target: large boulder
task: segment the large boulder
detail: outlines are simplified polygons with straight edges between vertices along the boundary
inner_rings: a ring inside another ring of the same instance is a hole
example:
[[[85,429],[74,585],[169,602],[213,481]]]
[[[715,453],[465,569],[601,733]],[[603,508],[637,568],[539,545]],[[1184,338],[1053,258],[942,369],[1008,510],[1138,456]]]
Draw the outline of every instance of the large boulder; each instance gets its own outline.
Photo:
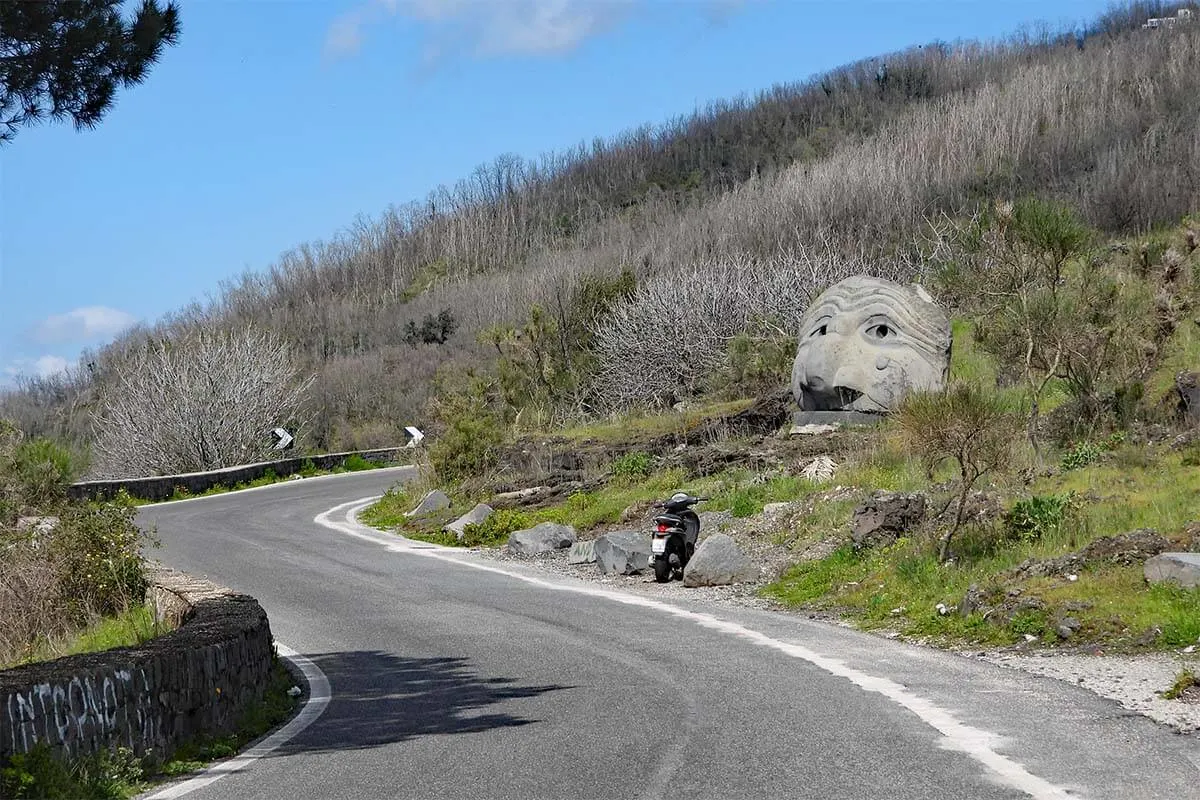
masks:
[[[856,548],[874,547],[892,543],[900,536],[914,528],[923,521],[926,510],[926,500],[924,495],[881,491],[855,509],[851,521],[851,538]]]
[[[1200,373],[1190,372],[1179,372],[1174,380],[1179,399],[1178,407],[1180,415],[1188,425],[1200,425]]]
[[[465,528],[469,525],[482,523],[493,513],[493,509],[489,506],[481,503],[477,505],[468,512],[462,516],[445,526],[444,530],[455,534],[458,540],[462,540],[464,536]]]
[[[1200,554],[1194,553],[1163,553],[1147,560],[1143,568],[1145,577],[1148,582],[1154,584],[1169,581],[1175,581],[1185,588],[1191,588],[1200,586]]]
[[[507,545],[509,552],[522,555],[533,555],[552,551],[569,547],[576,542],[576,532],[572,527],[551,522],[543,522],[531,528],[514,532],[510,535]]]
[[[433,490],[426,494],[420,502],[417,507],[406,513],[407,517],[416,519],[426,517],[438,512],[449,508],[451,504],[450,498],[443,492],[439,490]]]
[[[726,585],[736,583],[757,581],[762,571],[739,548],[733,538],[726,534],[717,533],[709,536],[700,543],[684,570],[683,581],[684,585],[690,587]]]
[[[949,368],[952,330],[947,315],[921,287],[865,276],[852,276],[834,285],[818,296],[803,314],[792,376],[792,394],[803,411],[851,411],[877,413],[895,410],[909,390],[935,391],[944,388]]]
[[[582,541],[572,544],[567,557],[567,564],[574,565],[596,563],[595,541],[590,540],[586,541]]]
[[[651,536],[646,532],[634,530],[623,530],[606,534],[595,539],[594,550],[597,563],[602,573],[628,575],[637,573],[648,568],[651,555]]]

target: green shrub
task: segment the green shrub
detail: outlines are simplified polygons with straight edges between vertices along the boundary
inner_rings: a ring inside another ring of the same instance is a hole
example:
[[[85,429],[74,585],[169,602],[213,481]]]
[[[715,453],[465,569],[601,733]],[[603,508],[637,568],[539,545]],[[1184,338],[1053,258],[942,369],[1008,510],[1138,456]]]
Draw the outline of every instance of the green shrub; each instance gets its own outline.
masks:
[[[464,376],[439,376],[436,400],[433,405],[437,419],[442,429],[433,441],[428,451],[430,464],[440,479],[447,484],[457,484],[466,479],[483,475],[495,466],[499,447],[504,437],[504,420],[493,409],[496,399],[493,395],[496,388],[484,379],[468,373]]]
[[[1200,442],[1196,442],[1185,447],[1182,451],[1182,457],[1181,461],[1182,465],[1191,467],[1200,466]]]
[[[1098,461],[1103,451],[1100,445],[1085,441],[1077,443],[1065,452],[1062,457],[1062,467],[1065,472],[1085,467]]]
[[[1045,495],[1019,500],[1005,516],[1005,530],[1009,539],[1024,542],[1035,542],[1058,530],[1066,520],[1072,505],[1072,497],[1068,495]]]
[[[370,470],[376,468],[375,464],[367,460],[358,454],[352,454],[345,459],[342,466],[345,470],[352,472]]]
[[[142,788],[143,764],[130,749],[119,747],[113,752],[105,751],[67,763],[57,760],[45,744],[39,744],[27,753],[14,755],[0,771],[0,798],[45,798],[49,800],[124,800]]]
[[[66,486],[71,483],[74,473],[71,455],[67,449],[47,439],[39,438],[22,442],[14,451],[12,462],[16,478],[23,486],[28,497],[42,500],[61,499],[65,494]]]
[[[1048,615],[1044,610],[1034,609],[1027,609],[1018,612],[1013,616],[1008,626],[1011,632],[1019,636],[1031,635],[1039,638],[1045,635],[1049,629]]]
[[[506,509],[493,511],[483,522],[467,525],[464,529],[464,534],[460,543],[466,547],[489,546],[497,546],[506,542],[511,533],[531,527],[532,523],[529,516],[521,511]]]
[[[654,465],[654,457],[648,453],[640,452],[630,452],[613,459],[610,465],[610,471],[614,478],[642,478],[650,475]]]
[[[743,331],[732,338],[727,346],[725,366],[713,376],[711,388],[738,397],[753,396],[788,383],[796,351],[795,337],[768,320],[755,320]]]
[[[298,474],[305,478],[314,477],[319,474],[319,470],[311,459],[305,459],[302,463],[298,471]]]
[[[60,590],[64,603],[72,615],[82,620],[89,614],[112,614],[124,610],[130,602],[141,602],[146,587],[141,550],[146,538],[135,522],[136,508],[112,503],[70,506],[63,513],[58,528],[50,538],[47,547],[48,555],[60,564]]]

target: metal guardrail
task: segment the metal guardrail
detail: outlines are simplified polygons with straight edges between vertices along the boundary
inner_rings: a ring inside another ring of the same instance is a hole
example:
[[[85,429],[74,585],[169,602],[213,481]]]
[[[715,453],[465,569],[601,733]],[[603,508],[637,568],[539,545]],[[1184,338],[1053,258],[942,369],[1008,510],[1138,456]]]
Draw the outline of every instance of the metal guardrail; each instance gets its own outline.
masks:
[[[299,473],[309,463],[321,470],[333,469],[343,465],[349,457],[355,456],[379,464],[393,463],[400,454],[412,448],[395,447],[296,457],[274,461],[250,464],[210,471],[175,475],[88,481],[73,484],[68,487],[68,496],[74,500],[109,500],[123,490],[132,497],[143,500],[158,501],[172,498],[180,488],[191,494],[201,494],[216,486],[231,486],[260,479],[270,471],[280,478]]]

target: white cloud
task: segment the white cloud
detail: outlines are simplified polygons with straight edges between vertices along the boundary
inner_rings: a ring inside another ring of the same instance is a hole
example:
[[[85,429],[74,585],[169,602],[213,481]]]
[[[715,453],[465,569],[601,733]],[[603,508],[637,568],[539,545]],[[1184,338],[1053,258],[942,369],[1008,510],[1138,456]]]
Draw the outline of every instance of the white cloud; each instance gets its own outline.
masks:
[[[44,355],[35,360],[33,364],[36,376],[44,378],[65,372],[69,366],[69,362],[64,358],[53,355]]]
[[[427,57],[437,57],[460,49],[477,57],[508,55],[551,55],[571,51],[588,38],[604,32],[619,22],[640,0],[366,0],[366,2],[335,19],[326,33],[325,51],[328,58],[353,56],[361,48],[368,28],[395,17],[421,24],[428,36]]]
[[[64,373],[70,368],[70,362],[66,359],[55,355],[47,354],[32,360],[25,358],[20,358],[2,368],[5,381],[0,381],[0,385],[11,382],[20,377],[30,377],[47,378]]]
[[[62,314],[52,315],[36,325],[32,333],[34,340],[43,343],[78,342],[111,337],[135,324],[137,320],[127,312],[103,306],[90,306],[75,309]]]

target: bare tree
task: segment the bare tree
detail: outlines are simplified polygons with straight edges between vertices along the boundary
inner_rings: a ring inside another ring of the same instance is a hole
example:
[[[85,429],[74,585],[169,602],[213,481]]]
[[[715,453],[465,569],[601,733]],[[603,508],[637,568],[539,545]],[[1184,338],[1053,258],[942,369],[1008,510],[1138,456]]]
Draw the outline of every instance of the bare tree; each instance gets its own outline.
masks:
[[[996,394],[970,383],[960,383],[950,387],[943,393],[913,393],[907,398],[898,415],[900,432],[907,446],[924,461],[930,474],[942,463],[949,461],[958,473],[957,509],[951,527],[939,538],[938,559],[944,563],[949,557],[952,539],[963,525],[970,491],[985,475],[1004,469],[1012,457],[1015,426],[1012,418]]]
[[[901,274],[904,266],[884,261],[875,262],[829,249],[789,258],[778,257],[761,261],[745,258],[696,265],[690,268],[656,274],[596,326],[597,374],[592,386],[598,408],[609,410],[674,402],[697,392],[725,362],[730,341],[757,320],[771,322],[783,336],[796,336],[800,319],[811,300],[827,286],[850,275],[864,273],[901,280],[913,276]]]
[[[295,421],[312,378],[298,378],[287,345],[274,334],[248,327],[235,331],[199,330],[182,339],[147,339],[117,370],[106,392],[96,424],[95,471],[106,476],[172,474],[213,469],[261,460],[268,455],[273,444],[270,433],[273,427]]]

